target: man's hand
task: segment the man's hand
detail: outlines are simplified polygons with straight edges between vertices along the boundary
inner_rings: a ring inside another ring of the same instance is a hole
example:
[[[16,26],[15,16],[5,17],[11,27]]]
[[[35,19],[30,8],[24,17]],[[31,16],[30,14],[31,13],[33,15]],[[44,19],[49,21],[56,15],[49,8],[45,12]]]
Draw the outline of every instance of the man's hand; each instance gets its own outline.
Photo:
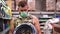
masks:
[[[53,26],[52,27],[60,28],[60,25],[58,24],[49,23]]]
[[[14,29],[14,18],[12,16],[12,19],[10,21],[10,27],[9,34],[13,34],[12,33]]]

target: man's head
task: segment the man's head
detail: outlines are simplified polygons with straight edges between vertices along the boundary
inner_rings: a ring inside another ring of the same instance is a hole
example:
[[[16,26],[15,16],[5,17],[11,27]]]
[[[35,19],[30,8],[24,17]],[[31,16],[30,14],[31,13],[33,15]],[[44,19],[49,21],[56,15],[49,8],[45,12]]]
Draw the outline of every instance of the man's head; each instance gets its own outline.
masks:
[[[28,8],[27,2],[25,1],[20,1],[18,4],[18,10],[21,11],[26,11]]]

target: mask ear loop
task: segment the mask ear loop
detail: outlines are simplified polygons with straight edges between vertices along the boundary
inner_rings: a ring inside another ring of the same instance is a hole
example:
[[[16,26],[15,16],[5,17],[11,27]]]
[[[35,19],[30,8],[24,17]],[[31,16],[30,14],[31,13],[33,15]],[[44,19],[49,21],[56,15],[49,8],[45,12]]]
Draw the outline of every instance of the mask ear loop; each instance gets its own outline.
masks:
[[[27,11],[27,13],[29,17],[29,13],[27,9],[26,13]]]

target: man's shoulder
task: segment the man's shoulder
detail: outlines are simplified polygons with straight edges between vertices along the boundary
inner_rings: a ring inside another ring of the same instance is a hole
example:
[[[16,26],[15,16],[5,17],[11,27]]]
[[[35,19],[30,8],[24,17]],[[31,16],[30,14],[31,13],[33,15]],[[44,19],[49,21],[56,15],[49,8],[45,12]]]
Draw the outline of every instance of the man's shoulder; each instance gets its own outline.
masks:
[[[33,15],[29,16],[32,18],[38,19],[37,16]]]

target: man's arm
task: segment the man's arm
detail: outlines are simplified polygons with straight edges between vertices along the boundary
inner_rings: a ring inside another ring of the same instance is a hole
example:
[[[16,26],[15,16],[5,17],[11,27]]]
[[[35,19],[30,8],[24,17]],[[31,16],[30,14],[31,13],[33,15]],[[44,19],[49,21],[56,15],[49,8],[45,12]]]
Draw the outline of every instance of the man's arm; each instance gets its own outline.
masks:
[[[9,34],[13,34],[12,33],[14,29],[14,19],[13,17],[10,21],[10,27]]]
[[[40,25],[39,24],[39,20],[37,19],[38,18],[32,15],[33,21],[33,23],[36,29],[38,34],[41,34]]]

